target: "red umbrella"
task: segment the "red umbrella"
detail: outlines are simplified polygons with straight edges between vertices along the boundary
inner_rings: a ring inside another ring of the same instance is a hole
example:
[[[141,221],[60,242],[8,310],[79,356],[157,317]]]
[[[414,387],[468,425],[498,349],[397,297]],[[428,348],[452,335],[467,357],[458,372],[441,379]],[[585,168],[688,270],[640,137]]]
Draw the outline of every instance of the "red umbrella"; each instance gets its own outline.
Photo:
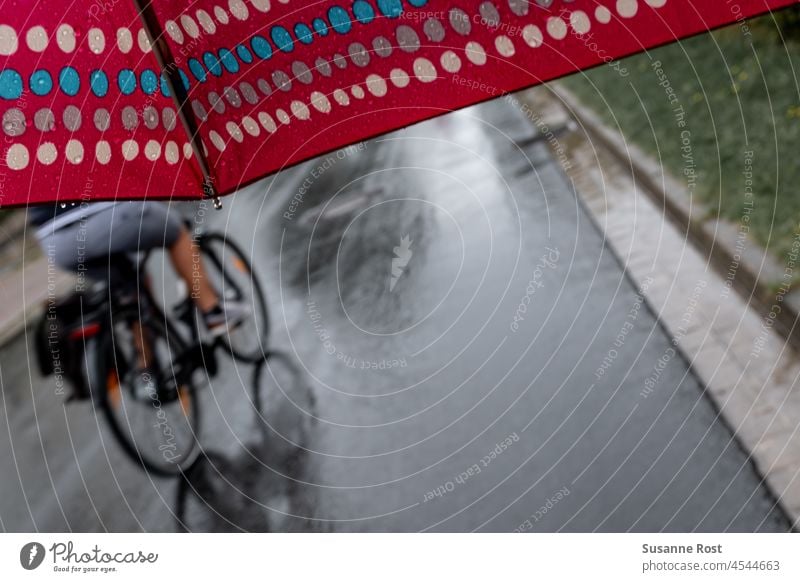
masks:
[[[645,49],[797,2],[793,0],[326,0],[311,2],[283,0],[163,0],[147,5],[145,0],[76,0],[69,2],[6,0],[0,15],[0,110],[4,140],[0,152],[0,204],[6,206],[39,202],[131,198],[197,198],[230,193],[247,183],[314,156],[384,132]]]

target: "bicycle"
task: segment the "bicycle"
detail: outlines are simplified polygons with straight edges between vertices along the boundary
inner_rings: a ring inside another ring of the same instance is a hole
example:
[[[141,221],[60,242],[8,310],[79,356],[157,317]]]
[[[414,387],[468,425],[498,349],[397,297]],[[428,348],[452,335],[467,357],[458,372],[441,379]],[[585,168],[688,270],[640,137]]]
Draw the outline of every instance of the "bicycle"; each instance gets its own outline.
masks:
[[[127,455],[149,472],[164,476],[176,476],[184,473],[197,459],[200,453],[198,437],[201,419],[197,376],[202,370],[212,378],[217,372],[216,351],[221,348],[237,360],[247,363],[263,361],[269,355],[265,348],[269,330],[269,317],[263,290],[246,256],[238,245],[219,232],[197,235],[195,242],[214,286],[224,300],[236,300],[250,305],[252,316],[235,329],[206,344],[201,339],[199,315],[188,292],[174,308],[171,316],[158,304],[148,281],[147,268],[150,253],[112,255],[85,267],[90,274],[95,268],[108,276],[106,281],[97,281],[88,292],[71,296],[55,309],[63,319],[59,335],[61,340],[56,353],[65,369],[64,374],[74,387],[73,399],[91,399],[93,406],[104,414],[114,435]],[[137,391],[133,379],[140,371],[136,361],[142,358],[140,345],[147,345],[150,359],[147,368],[157,377],[144,379],[146,389]],[[44,373],[54,371],[52,341],[45,347],[40,336],[37,346]]]

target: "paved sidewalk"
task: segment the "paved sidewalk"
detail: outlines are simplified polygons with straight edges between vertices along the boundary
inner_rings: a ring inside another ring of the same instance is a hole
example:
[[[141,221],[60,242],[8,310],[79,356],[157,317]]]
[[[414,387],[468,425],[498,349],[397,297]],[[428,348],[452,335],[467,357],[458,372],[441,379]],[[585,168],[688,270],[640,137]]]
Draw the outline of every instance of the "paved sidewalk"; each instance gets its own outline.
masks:
[[[773,330],[768,318],[761,318],[736,291],[709,265],[704,253],[694,247],[674,224],[664,218],[663,212],[633,179],[630,166],[626,167],[593,137],[592,131],[606,131],[592,113],[561,92],[554,94],[549,88],[537,88],[519,96],[551,129],[562,128],[554,147],[563,148],[572,165],[567,173],[614,250],[663,322],[679,349],[705,384],[710,397],[794,522],[800,528],[800,389],[795,388],[800,377],[800,356]],[[631,151],[620,135],[609,136],[622,151]]]

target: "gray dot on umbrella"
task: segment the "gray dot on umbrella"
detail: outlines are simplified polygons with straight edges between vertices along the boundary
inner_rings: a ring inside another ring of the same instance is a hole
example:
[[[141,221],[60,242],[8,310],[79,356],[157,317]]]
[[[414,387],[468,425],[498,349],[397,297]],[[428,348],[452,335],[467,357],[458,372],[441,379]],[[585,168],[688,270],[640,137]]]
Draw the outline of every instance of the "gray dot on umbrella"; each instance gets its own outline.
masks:
[[[48,108],[42,108],[37,111],[34,116],[34,124],[37,129],[42,132],[46,132],[53,131],[55,127],[55,118],[53,112]]]
[[[210,92],[208,98],[209,96],[209,102],[212,108],[218,113],[224,113],[226,108],[224,102],[216,92]]]
[[[430,18],[423,24],[423,32],[430,41],[437,42],[441,42],[445,36],[445,31],[444,27],[438,19]]]
[[[266,96],[270,96],[272,92],[271,88],[268,82],[265,79],[261,78],[257,80],[257,85],[260,91]]]
[[[289,91],[292,85],[291,80],[288,75],[284,72],[279,70],[272,73],[272,79],[276,87],[283,91]]]
[[[244,82],[239,84],[239,88],[245,100],[252,105],[258,104],[259,99],[258,94],[250,83]]]
[[[100,108],[95,111],[93,120],[96,128],[100,131],[105,131],[109,128],[110,124],[110,114],[106,109]]]
[[[73,105],[69,105],[64,110],[62,119],[66,129],[72,132],[78,131],[80,129],[82,120],[80,109]]]
[[[238,92],[233,88],[228,86],[223,89],[223,93],[227,101],[233,106],[237,108],[241,107],[241,98]]]
[[[8,110],[3,114],[2,121],[3,129],[6,134],[11,137],[21,136],[25,132],[26,126],[26,120],[24,114],[21,110],[14,108]]]
[[[544,8],[548,8],[553,4],[553,0],[535,0],[538,5],[544,7]]]
[[[335,64],[338,68],[343,69],[345,68],[347,64],[345,58],[340,54],[338,53],[334,55],[333,60]]]
[[[147,106],[143,111],[142,118],[143,116],[144,123],[147,128],[152,130],[158,128],[159,120],[159,116],[157,110],[151,106]]]
[[[399,25],[396,32],[398,43],[401,49],[407,52],[416,52],[420,47],[420,39],[416,32],[410,27],[406,25]]]
[[[382,36],[377,36],[373,41],[373,48],[378,55],[383,58],[389,57],[392,53],[392,45],[389,40]]]
[[[482,3],[479,9],[483,23],[491,27],[499,26],[500,18],[499,12],[492,2],[487,1]]]
[[[134,107],[130,106],[126,106],[123,110],[121,115],[122,119],[123,127],[127,130],[131,130],[136,128],[138,124],[138,116],[136,111]]]
[[[295,61],[292,65],[292,74],[302,83],[306,84],[310,84],[313,80],[313,76],[311,72],[306,64],[300,61]]]
[[[326,77],[330,77],[332,73],[332,70],[329,62],[320,56],[315,62],[315,67],[322,75]]]
[[[202,104],[199,100],[195,99],[192,102],[192,109],[195,115],[198,119],[202,121],[206,121],[208,116],[206,111]]]
[[[368,65],[370,60],[369,54],[365,46],[361,43],[355,42],[348,47],[348,52],[351,59],[356,66],[360,67],[364,67]]]
[[[509,7],[513,13],[519,16],[524,16],[528,14],[529,10],[529,0],[508,0]]]
[[[466,36],[471,32],[471,25],[469,17],[463,10],[456,8],[452,8],[449,13],[449,20],[452,27],[459,34]]]
[[[172,108],[166,107],[162,113],[162,119],[164,127],[167,131],[172,131],[176,126],[176,113]]]

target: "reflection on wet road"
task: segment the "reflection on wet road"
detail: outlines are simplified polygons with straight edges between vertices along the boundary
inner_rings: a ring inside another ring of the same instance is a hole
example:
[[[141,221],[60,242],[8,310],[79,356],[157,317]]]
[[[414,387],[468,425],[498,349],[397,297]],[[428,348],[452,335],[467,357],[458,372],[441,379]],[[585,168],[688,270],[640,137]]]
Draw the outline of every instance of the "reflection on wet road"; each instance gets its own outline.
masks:
[[[0,430],[2,489],[0,516],[4,529],[174,529],[178,523],[188,530],[395,531],[787,530],[788,524],[742,452],[703,395],[702,388],[581,209],[563,173],[531,126],[510,103],[498,102],[450,115],[311,162],[241,193],[208,219],[250,249],[266,286],[273,320],[272,346],[281,353],[257,370],[228,364],[205,392],[209,413],[203,438],[207,456],[181,486],[144,476],[119,454],[104,428],[82,405],[64,410],[46,381],[30,380],[24,345],[9,346],[1,356],[6,430]]]

